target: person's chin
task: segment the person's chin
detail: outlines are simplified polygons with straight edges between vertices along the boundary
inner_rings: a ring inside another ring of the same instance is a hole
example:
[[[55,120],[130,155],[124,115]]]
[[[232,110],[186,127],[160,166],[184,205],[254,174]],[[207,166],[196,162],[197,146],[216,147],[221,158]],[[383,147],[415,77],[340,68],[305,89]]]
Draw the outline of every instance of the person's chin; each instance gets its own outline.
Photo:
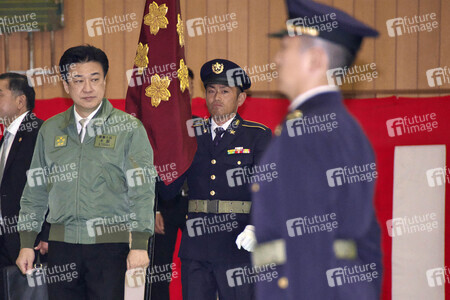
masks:
[[[101,102],[97,97],[89,97],[87,98],[83,98],[82,101],[83,106],[90,107],[90,108],[98,106]]]

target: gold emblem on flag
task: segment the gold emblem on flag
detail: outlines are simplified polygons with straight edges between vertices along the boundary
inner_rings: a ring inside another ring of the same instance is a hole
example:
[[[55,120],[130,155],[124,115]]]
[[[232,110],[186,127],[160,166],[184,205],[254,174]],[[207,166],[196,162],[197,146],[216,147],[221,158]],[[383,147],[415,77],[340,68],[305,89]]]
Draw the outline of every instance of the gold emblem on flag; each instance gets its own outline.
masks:
[[[161,77],[157,74],[156,74],[151,77],[151,85],[146,88],[145,91],[145,95],[150,98],[151,98],[151,102],[152,106],[158,107],[162,100],[163,101],[168,101],[171,95],[169,90],[168,89],[171,80],[167,77],[159,78]]]
[[[148,53],[149,49],[148,44],[143,45],[140,41],[136,52],[136,56],[134,62],[134,63],[138,68],[138,74],[142,74],[143,73],[143,69],[147,67],[149,62],[148,55]]]
[[[184,45],[185,40],[184,39],[184,25],[182,21],[181,16],[182,15],[178,14],[178,18],[177,27],[177,32],[179,37],[179,41],[180,47],[183,47]]]
[[[150,28],[150,33],[154,35],[156,35],[159,31],[159,29],[163,28],[163,29],[167,28],[168,22],[168,20],[165,15],[166,15],[168,10],[167,6],[163,3],[160,7],[156,2],[152,2],[149,6],[149,12],[144,17],[144,24],[149,26]]]
[[[223,72],[224,65],[218,62],[216,62],[216,63],[212,65],[212,69],[215,74],[219,74]]]
[[[180,67],[177,71],[178,76],[180,83],[180,88],[183,93],[187,87],[189,89],[188,70],[187,66],[185,64],[183,59],[181,59],[180,62]]]

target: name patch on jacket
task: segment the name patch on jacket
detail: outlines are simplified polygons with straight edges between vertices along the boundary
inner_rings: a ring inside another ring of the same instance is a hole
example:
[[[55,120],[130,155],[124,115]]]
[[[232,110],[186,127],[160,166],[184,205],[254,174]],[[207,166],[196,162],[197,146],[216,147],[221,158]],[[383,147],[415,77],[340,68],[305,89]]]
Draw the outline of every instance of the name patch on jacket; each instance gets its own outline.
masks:
[[[55,139],[55,148],[58,147],[63,147],[67,145],[67,135],[62,135],[64,136],[56,136]]]
[[[115,135],[98,135],[95,140],[94,147],[106,148],[110,148],[112,149],[115,147],[116,137]]]

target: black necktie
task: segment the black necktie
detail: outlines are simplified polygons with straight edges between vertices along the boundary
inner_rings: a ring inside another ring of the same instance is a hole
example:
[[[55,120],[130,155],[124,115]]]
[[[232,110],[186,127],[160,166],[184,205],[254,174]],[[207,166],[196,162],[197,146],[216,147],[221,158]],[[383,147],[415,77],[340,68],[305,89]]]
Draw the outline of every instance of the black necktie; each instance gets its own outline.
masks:
[[[222,138],[223,134],[225,131],[222,127],[218,127],[215,129],[215,133],[216,135],[213,141],[214,146],[218,146],[218,145],[220,142]]]

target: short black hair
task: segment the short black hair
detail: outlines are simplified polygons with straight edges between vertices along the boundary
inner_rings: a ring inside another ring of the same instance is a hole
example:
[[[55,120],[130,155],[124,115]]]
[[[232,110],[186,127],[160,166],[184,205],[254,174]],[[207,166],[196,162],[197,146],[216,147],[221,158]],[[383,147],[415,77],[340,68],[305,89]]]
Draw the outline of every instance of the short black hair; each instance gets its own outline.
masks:
[[[82,45],[68,48],[62,56],[59,63],[60,72],[62,77],[66,82],[68,81],[67,74],[72,64],[88,62],[97,62],[101,64],[104,72],[104,77],[106,77],[109,67],[109,62],[107,56],[104,51],[91,45]]]
[[[193,71],[189,68],[188,69],[188,75],[190,79],[194,79],[194,75]]]
[[[27,105],[27,110],[32,111],[35,106],[35,91],[32,86],[28,84],[28,80],[26,76],[21,74],[15,73],[4,73],[0,75],[0,80],[8,80],[9,89],[17,96],[22,95],[26,95]]]

